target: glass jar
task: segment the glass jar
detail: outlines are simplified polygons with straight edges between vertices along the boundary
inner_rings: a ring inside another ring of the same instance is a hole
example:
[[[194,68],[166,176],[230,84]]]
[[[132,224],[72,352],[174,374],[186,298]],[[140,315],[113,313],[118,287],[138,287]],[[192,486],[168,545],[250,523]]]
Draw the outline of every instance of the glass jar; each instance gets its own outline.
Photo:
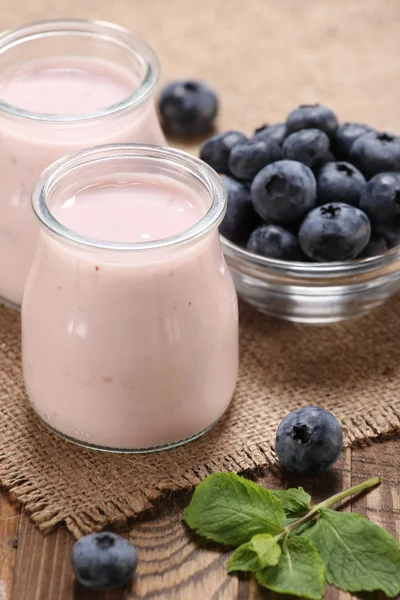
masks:
[[[58,20],[34,23],[6,33],[0,37],[0,83],[5,73],[12,73],[35,61],[62,60],[66,66],[82,59],[94,61],[99,65],[107,65],[108,70],[115,68],[116,77],[123,73],[132,77],[132,92],[119,103],[80,114],[50,114],[31,112],[6,103],[0,100],[0,179],[1,183],[0,206],[0,298],[14,305],[20,305],[25,281],[36,244],[38,228],[31,211],[30,200],[32,185],[45,168],[59,158],[87,147],[102,144],[131,142],[157,144],[166,143],[156,115],[153,95],[159,74],[158,61],[150,48],[137,36],[125,29],[106,23],[82,20]]]
[[[149,451],[174,446],[198,437],[212,426],[226,410],[234,393],[238,364],[238,316],[236,292],[221,250],[218,228],[226,209],[226,195],[218,174],[201,161],[180,151],[159,147],[127,144],[89,149],[61,160],[44,172],[33,190],[33,209],[41,225],[38,246],[27,281],[22,307],[23,372],[28,396],[39,417],[56,432],[69,440],[95,448],[118,451]],[[52,214],[52,207],[59,206],[95,181],[101,185],[111,180],[122,181],[126,174],[134,178],[162,176],[166,182],[182,182],[204,206],[203,217],[181,233],[165,239],[137,243],[107,242],[85,237],[63,226]]]

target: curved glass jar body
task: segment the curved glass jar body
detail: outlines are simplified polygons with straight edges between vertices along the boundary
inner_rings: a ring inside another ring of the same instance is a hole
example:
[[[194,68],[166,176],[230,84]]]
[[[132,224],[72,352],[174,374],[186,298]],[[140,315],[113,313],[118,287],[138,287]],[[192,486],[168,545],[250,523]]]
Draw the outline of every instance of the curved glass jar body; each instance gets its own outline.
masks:
[[[158,62],[151,49],[139,38],[125,29],[105,23],[80,20],[61,20],[36,23],[6,33],[0,37],[0,74],[15,69],[36,60],[61,59],[66,63],[84,58],[107,63],[110,69],[132,75],[132,93],[118,104],[82,114],[64,115],[37,113],[26,111],[0,101],[0,179],[1,183],[0,206],[0,298],[12,304],[20,305],[25,281],[36,245],[38,228],[31,211],[30,200],[32,186],[43,170],[59,158],[87,147],[102,144],[132,142],[139,143],[164,144],[165,140],[158,121],[152,96],[159,74]]]
[[[40,418],[62,436],[92,447],[122,451],[148,451],[178,444],[198,436],[216,422],[228,407],[235,388],[238,364],[238,321],[236,292],[220,246],[218,227],[226,208],[225,192],[217,175],[200,161],[178,151],[153,146],[116,145],[84,151],[61,161],[46,171],[33,190],[33,207],[42,225],[36,254],[27,280],[22,307],[23,367],[27,393]],[[189,186],[204,203],[207,213],[194,225],[179,235],[156,241],[131,244],[103,242],[82,237],[58,223],[48,210],[54,202],[86,188],[89,180],[114,177],[121,179],[124,173],[152,176],[161,175]]]

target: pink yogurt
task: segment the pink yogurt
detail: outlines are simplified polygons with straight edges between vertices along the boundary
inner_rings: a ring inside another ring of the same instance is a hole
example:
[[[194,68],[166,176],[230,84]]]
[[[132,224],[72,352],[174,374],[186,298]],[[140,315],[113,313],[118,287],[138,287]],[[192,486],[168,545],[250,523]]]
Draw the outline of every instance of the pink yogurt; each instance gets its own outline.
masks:
[[[73,21],[64,30],[85,30],[85,45],[80,56],[81,37],[70,34],[55,36],[53,42],[51,34],[60,30],[63,20],[25,27],[0,38],[0,103],[0,138],[0,179],[1,183],[0,204],[0,298],[17,305],[21,303],[24,285],[37,241],[38,228],[31,210],[30,197],[33,183],[46,167],[60,157],[83,148],[100,144],[126,142],[164,144],[165,140],[158,122],[153,102],[149,94],[141,101],[126,102],[131,95],[143,86],[141,69],[126,58],[111,59],[115,50],[111,41],[107,42],[110,47],[102,48],[100,40],[95,47],[97,33],[107,34],[116,44],[121,36],[134,47],[136,38],[130,33],[110,25]],[[40,46],[29,46],[35,43],[27,40],[20,45],[28,56],[20,56],[14,47],[7,49],[7,38],[29,39],[29,33],[38,28],[49,31],[50,35],[40,40]],[[157,62],[153,66],[153,87],[157,77]],[[62,54],[59,49],[60,43],[64,44]],[[94,36],[89,46],[90,35]]]
[[[88,161],[79,181],[73,170],[54,185],[54,191],[46,196],[51,213],[67,230],[61,229],[38,208],[39,189],[34,196],[35,210],[55,231],[43,228],[36,256],[27,282],[22,311],[24,377],[28,394],[38,414],[52,428],[66,437],[96,447],[124,450],[132,450],[164,447],[195,437],[212,425],[227,408],[234,392],[238,365],[238,319],[235,289],[221,250],[217,226],[223,212],[224,201],[217,175],[199,161],[176,151],[158,148],[142,149],[132,146],[122,153],[132,153],[133,159],[115,160],[115,172],[104,150],[104,161]],[[189,167],[194,166],[215,191],[208,191],[195,180],[182,180],[182,165],[171,166],[173,160],[183,156]],[[133,249],[123,249],[129,243],[137,244]]]

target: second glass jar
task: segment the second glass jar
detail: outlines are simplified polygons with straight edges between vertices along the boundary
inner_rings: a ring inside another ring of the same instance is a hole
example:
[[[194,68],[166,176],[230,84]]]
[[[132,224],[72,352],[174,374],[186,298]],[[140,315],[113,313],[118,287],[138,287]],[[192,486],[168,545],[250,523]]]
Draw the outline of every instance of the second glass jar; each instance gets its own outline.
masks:
[[[154,90],[159,74],[158,62],[152,50],[139,38],[127,30],[110,24],[83,20],[57,20],[31,24],[6,33],[0,37],[0,179],[1,183],[0,204],[0,299],[17,306],[21,303],[24,285],[37,240],[38,228],[31,211],[30,200],[32,185],[43,170],[60,157],[87,147],[102,144],[132,142],[139,143],[166,144],[157,118],[153,97]]]

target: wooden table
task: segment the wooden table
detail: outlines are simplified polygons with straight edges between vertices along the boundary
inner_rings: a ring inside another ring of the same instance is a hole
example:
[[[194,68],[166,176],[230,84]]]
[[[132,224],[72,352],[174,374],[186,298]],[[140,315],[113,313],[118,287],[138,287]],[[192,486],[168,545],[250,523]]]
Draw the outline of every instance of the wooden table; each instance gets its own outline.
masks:
[[[87,591],[76,584],[70,565],[70,554],[74,541],[66,528],[61,527],[47,536],[40,533],[27,516],[4,492],[0,496],[0,600],[125,600],[142,599],[175,600],[260,600],[274,597],[270,592],[262,591],[247,577],[239,579],[227,575],[225,567],[226,556],[215,547],[196,544],[181,522],[182,508],[188,504],[190,493],[166,496],[153,511],[120,532],[127,537],[137,546],[139,558],[137,575],[128,590],[102,594]],[[342,489],[375,475],[380,475],[384,481],[379,488],[353,501],[346,509],[360,512],[387,529],[400,540],[400,435],[396,438],[345,451],[337,466],[322,479],[306,480],[287,476],[278,468],[265,467],[257,475],[257,480],[267,487],[278,488],[302,485],[312,494],[314,500],[320,500]],[[352,596],[329,587],[326,598],[345,600]]]
[[[343,119],[371,122],[379,128],[399,130],[397,59],[399,46],[398,27],[399,1],[386,0],[384,8],[379,0],[343,0],[268,2],[261,11],[261,3],[231,0],[228,11],[226,0],[204,0],[197,2],[195,15],[187,0],[54,0],[16,1],[0,0],[1,30],[28,20],[65,16],[109,20],[139,31],[155,48],[162,59],[165,80],[193,73],[204,78],[224,93],[224,107],[220,122],[221,128],[238,128],[248,132],[265,120],[278,121],[298,102],[312,98],[333,104]],[[181,522],[182,508],[189,503],[190,493],[165,497],[152,512],[123,532],[137,546],[139,554],[138,571],[130,590],[101,595],[86,591],[75,584],[70,564],[70,554],[74,541],[65,527],[44,537],[19,507],[11,503],[7,493],[0,493],[0,600],[125,600],[134,599],[181,600],[261,600],[274,595],[261,592],[249,578],[238,579],[227,575],[225,567],[226,556],[214,547],[201,548],[195,544]],[[353,502],[350,507],[384,526],[400,540],[400,496],[399,487],[400,443],[400,438],[346,451],[337,467],[324,479],[311,481],[286,480],[280,470],[265,468],[259,475],[259,481],[270,488],[302,484],[318,500],[373,475],[380,474],[384,479],[380,488]],[[346,600],[349,596],[329,588],[326,598]],[[251,68],[259,59],[263,65],[262,76]],[[376,91],[390,88],[390,93],[380,94],[378,103]],[[190,38],[189,53],[181,51]],[[207,51],[201,31],[207,31]],[[278,48],[280,62],[268,59],[277,55]],[[285,35],[291,43],[282,43]]]

